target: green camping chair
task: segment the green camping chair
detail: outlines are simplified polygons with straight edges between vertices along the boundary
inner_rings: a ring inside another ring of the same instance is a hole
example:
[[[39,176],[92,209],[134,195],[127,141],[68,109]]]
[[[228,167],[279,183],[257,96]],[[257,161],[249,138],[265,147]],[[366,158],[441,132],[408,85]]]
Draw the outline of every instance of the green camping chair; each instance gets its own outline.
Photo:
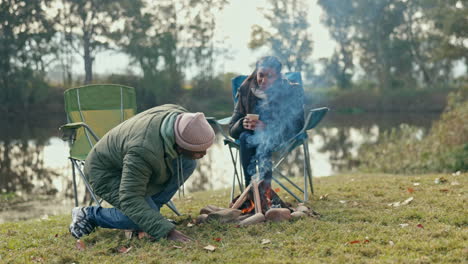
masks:
[[[310,154],[308,145],[309,131],[318,125],[329,110],[326,106],[309,110],[305,112],[305,124],[301,130],[289,140],[275,149],[277,156],[273,163],[273,175],[272,179],[299,202],[307,201],[309,198],[308,188],[310,187],[310,193],[314,193],[312,178],[312,168],[310,162]],[[231,117],[229,117],[218,120],[212,117],[206,119],[212,124],[218,128],[224,138],[224,144],[229,147],[230,154],[234,169],[231,192],[231,201],[233,200],[236,187],[236,180],[240,191],[242,192],[244,188],[243,178],[239,152],[239,141],[235,140],[225,133],[223,127],[229,124]],[[280,171],[280,166],[289,154],[296,148],[302,148],[304,154],[303,165],[304,172],[303,175],[303,187],[301,187]],[[236,95],[238,89],[247,77],[246,75],[241,75],[231,79],[232,97],[235,105],[237,99]],[[284,74],[284,77],[291,81],[302,85],[302,78],[300,72],[289,72]],[[291,189],[295,189],[303,194],[303,199],[294,193]],[[286,183],[292,188],[289,188],[284,184]],[[279,180],[283,179],[285,183]]]
[[[76,172],[77,170],[86,187],[95,203],[100,205],[101,201],[94,193],[92,188],[86,179],[83,170],[85,160],[89,152],[95,144],[101,138],[111,129],[126,120],[134,116],[137,111],[136,100],[136,96],[134,88],[120,85],[108,85],[100,84],[98,85],[88,85],[69,89],[64,92],[65,109],[68,123],[60,127],[60,130],[63,134],[63,139],[69,141],[70,145],[70,154],[69,159],[72,165],[73,186],[75,206],[78,206],[78,202],[76,178]],[[171,201],[166,205],[178,215],[181,215]]]

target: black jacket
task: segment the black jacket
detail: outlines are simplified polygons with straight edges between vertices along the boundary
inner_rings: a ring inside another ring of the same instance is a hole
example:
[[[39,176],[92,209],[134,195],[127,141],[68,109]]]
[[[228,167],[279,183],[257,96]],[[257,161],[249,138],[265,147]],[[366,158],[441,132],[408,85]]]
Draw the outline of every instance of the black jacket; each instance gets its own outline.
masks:
[[[286,79],[278,79],[266,92],[268,96],[267,102],[269,111],[267,115],[260,115],[260,119],[265,123],[267,127],[273,123],[281,123],[280,129],[279,133],[288,137],[292,137],[296,133],[304,126],[304,96],[302,86],[296,83],[291,83]],[[251,87],[255,85],[254,80],[247,80],[240,86],[236,96],[238,100],[234,108],[234,111],[229,126],[229,133],[233,138],[238,139],[241,133],[246,130],[242,124],[243,120],[247,114],[259,114],[256,107],[259,100],[251,91]]]

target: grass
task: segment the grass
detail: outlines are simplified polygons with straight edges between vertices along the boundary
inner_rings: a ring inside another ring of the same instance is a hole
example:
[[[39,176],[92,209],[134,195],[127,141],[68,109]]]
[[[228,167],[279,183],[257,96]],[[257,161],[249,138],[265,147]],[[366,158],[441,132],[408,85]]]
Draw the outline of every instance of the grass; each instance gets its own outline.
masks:
[[[122,231],[102,229],[83,239],[87,249],[78,251],[75,240],[68,234],[69,215],[58,216],[47,219],[0,224],[0,263],[467,263],[468,249],[467,185],[468,175],[432,174],[414,176],[385,174],[377,175],[349,174],[315,179],[316,195],[309,205],[324,216],[320,219],[307,218],[295,221],[279,223],[267,223],[241,228],[233,224],[212,223],[188,227],[191,217],[195,218],[201,208],[209,204],[226,206],[228,199],[228,190],[194,193],[180,200],[175,200],[177,207],[187,215],[175,219],[181,223],[177,228],[197,240],[192,244],[182,244],[165,240],[156,243],[146,239],[126,239]],[[405,200],[410,197],[415,197],[410,204],[392,208],[389,203]],[[208,245],[216,246],[216,250],[212,252],[202,249]],[[434,179],[443,177],[448,182],[436,184]],[[173,219],[173,214],[165,208],[162,213]],[[285,200],[291,200],[282,189],[279,193]],[[132,248],[126,253],[118,253],[121,247]],[[269,239],[272,243],[262,244],[262,239]],[[322,195],[328,194],[326,199],[318,199]]]

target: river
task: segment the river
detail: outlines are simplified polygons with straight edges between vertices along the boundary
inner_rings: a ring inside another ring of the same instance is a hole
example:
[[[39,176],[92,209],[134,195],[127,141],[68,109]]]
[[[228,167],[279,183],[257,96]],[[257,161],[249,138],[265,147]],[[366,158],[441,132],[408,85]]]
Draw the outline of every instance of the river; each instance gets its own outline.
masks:
[[[17,117],[7,120],[0,120],[2,125],[0,132],[0,206],[0,222],[13,221],[35,218],[44,218],[52,215],[68,213],[73,206],[72,175],[70,162],[67,158],[69,149],[68,143],[63,141],[60,137],[58,127],[66,121],[60,113],[42,118]],[[316,129],[309,131],[309,147],[311,156],[312,172],[314,177],[321,177],[328,176],[341,172],[352,171],[356,169],[356,157],[361,144],[376,142],[382,133],[392,128],[397,128],[402,124],[408,124],[420,128],[418,133],[425,134],[434,120],[438,118],[438,114],[410,114],[406,113],[364,114],[340,114],[330,111]],[[218,132],[215,144],[203,159],[199,161],[199,166],[187,183],[185,189],[187,193],[203,190],[210,190],[230,187],[232,183],[233,168],[228,148],[223,143],[223,136]],[[282,171],[287,175],[297,176],[302,173],[301,161],[302,151],[298,149],[293,151],[282,167]],[[85,196],[83,183],[79,182],[79,197],[81,203]],[[17,203],[4,202],[15,193]]]

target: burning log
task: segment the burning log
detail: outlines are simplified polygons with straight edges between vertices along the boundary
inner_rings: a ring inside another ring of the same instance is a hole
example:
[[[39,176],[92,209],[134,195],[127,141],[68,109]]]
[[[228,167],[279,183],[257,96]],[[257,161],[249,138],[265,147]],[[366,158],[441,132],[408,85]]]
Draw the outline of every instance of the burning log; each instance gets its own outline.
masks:
[[[233,204],[229,207],[235,209],[240,209],[243,214],[251,213],[255,208],[255,213],[259,213],[264,214],[271,208],[289,208],[290,206],[283,202],[279,196],[272,190],[270,184],[268,184],[264,181],[258,181],[254,180],[251,184],[246,187],[243,193],[233,200]]]

